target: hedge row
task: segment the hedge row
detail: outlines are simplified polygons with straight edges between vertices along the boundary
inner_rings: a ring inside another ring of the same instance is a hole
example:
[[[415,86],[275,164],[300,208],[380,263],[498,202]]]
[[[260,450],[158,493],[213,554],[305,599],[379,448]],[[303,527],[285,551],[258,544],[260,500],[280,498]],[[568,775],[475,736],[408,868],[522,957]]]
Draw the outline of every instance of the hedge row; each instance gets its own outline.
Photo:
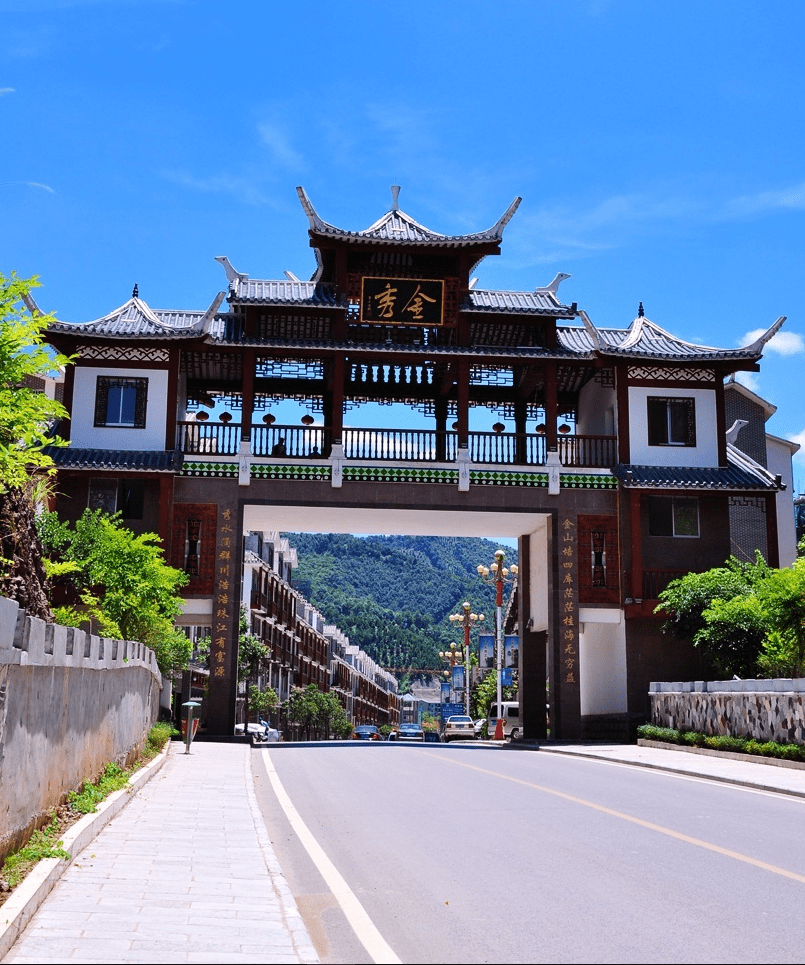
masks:
[[[643,739],[730,752],[764,756],[796,761],[805,761],[805,746],[794,744],[782,744],[770,741],[764,742],[751,738],[709,735],[691,731],[683,731],[648,724],[638,727],[638,737]]]

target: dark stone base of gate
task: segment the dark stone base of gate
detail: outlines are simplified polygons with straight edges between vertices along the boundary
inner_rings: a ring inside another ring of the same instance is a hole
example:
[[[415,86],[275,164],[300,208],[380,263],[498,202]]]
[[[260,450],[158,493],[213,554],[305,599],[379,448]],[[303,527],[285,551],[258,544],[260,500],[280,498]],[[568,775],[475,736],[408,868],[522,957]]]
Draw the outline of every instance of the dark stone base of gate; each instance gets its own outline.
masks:
[[[637,739],[637,727],[646,722],[645,715],[622,713],[624,714],[589,715],[581,717],[581,740],[614,743],[635,743]]]

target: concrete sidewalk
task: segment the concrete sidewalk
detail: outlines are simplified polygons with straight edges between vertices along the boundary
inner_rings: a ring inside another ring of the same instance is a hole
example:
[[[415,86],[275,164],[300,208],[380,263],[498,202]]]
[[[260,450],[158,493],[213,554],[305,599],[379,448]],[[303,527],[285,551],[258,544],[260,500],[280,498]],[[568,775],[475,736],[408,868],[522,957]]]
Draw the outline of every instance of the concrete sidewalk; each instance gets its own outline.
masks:
[[[73,862],[3,962],[220,962],[313,963],[319,960],[276,859],[254,796],[249,744],[198,742],[187,756],[177,743],[164,767]]]
[[[805,765],[793,765],[787,762],[753,758],[743,755],[729,755],[690,751],[682,747],[642,745],[602,744],[540,744],[539,752],[578,756],[673,772],[773,792],[805,797]]]

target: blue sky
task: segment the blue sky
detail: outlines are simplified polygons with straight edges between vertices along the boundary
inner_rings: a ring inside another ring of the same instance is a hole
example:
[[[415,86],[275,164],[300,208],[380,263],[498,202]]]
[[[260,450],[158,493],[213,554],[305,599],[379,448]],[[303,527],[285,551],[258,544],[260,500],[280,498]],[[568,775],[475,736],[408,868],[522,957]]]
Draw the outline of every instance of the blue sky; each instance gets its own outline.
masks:
[[[39,304],[68,322],[97,318],[129,298],[134,282],[151,307],[205,309],[225,284],[214,255],[227,254],[237,268],[255,277],[310,276],[314,265],[295,185],[304,185],[322,218],[349,229],[365,228],[390,207],[389,185],[402,184],[401,208],[437,232],[460,233],[489,227],[517,194],[525,200],[505,232],[502,256],[479,266],[480,287],[523,290],[547,283],[558,270],[573,274],[560,291],[601,325],[628,325],[641,299],[651,320],[689,340],[728,348],[787,314],[784,330],[770,345],[751,386],[779,408],[768,430],[805,443],[805,408],[802,404],[805,194],[802,44],[805,8],[801,2],[642,2],[627,0],[575,0],[486,3],[409,0],[405,6],[364,2],[288,4],[183,0],[0,0],[0,116],[5,134],[0,166],[0,271],[40,276]],[[805,479],[805,453],[794,461],[799,491]]]

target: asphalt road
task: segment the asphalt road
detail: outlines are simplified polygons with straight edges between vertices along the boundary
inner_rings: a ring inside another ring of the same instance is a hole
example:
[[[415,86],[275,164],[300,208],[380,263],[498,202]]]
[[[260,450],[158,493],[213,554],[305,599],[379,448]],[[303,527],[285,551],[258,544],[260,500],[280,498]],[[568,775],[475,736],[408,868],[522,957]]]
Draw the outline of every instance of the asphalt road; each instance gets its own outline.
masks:
[[[281,745],[252,752],[258,798],[281,865],[323,962],[383,961],[359,924],[355,932],[331,881],[329,888],[281,807],[263,763],[269,763],[300,817],[397,958],[404,962],[799,962],[805,942],[805,919],[800,911],[805,897],[805,800],[607,762],[533,752],[510,752],[469,744],[407,746],[392,744]]]

